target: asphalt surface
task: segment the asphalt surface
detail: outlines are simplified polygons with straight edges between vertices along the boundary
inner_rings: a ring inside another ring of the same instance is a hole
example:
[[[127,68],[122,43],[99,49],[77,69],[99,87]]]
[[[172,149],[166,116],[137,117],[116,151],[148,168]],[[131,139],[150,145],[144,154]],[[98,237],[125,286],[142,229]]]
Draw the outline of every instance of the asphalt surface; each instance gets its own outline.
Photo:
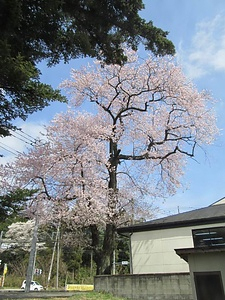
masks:
[[[19,290],[0,290],[0,299],[5,299],[3,300],[12,299],[33,299],[38,298],[49,299],[54,297],[55,298],[59,297],[64,298],[70,297],[78,293],[83,293],[81,292],[77,292],[57,291],[37,291],[39,292],[34,291],[30,291],[29,293]]]

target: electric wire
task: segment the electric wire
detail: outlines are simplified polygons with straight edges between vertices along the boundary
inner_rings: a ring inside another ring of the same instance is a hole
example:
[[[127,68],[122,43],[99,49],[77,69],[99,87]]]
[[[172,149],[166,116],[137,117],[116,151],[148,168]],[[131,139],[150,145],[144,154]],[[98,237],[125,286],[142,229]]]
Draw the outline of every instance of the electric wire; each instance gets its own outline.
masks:
[[[34,143],[36,142],[34,138],[34,141],[32,137],[32,139],[28,138],[22,134],[16,131],[14,133],[18,135],[29,142],[33,144]]]
[[[0,145],[0,149],[1,148],[9,152],[14,155],[16,155],[18,154]],[[3,156],[2,153],[1,156]],[[16,150],[15,149],[15,151],[16,151]]]
[[[21,129],[18,130],[28,137],[35,141],[38,140],[36,139],[30,135],[26,133]]]
[[[26,133],[21,129],[19,129],[19,130],[11,132],[11,136],[12,136],[32,146],[33,146],[37,143],[40,142],[40,139],[32,137],[32,136]]]
[[[6,149],[9,148],[11,151],[16,152],[19,154],[21,154],[21,152],[5,144],[1,142],[0,143],[1,144],[4,146],[1,146],[0,144],[0,147],[4,148],[2,147],[5,146],[3,147],[8,151],[10,150]],[[6,146],[7,148],[5,148]]]
[[[33,146],[37,144],[38,143],[40,143],[40,139],[32,137],[32,136],[26,133],[21,129],[16,130],[18,131],[12,131],[10,132],[10,136],[21,141],[22,142],[30,146]],[[23,153],[5,144],[0,141],[0,148],[1,148],[10,153],[14,155],[22,154]],[[2,155],[2,153],[1,152],[0,157],[4,157],[6,155]]]
[[[10,135],[17,139],[29,145],[33,146],[33,143],[29,142],[22,138],[18,137],[14,134],[12,134]]]

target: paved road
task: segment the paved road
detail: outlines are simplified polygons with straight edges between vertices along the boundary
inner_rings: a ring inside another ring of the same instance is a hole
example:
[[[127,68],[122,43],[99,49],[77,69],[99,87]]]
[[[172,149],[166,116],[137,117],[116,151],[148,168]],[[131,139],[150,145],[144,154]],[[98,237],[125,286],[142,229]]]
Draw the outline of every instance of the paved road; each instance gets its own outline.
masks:
[[[0,290],[0,299],[5,299],[3,300],[12,299],[29,299],[42,298],[47,299],[45,298],[60,297],[65,298],[73,296],[76,293],[83,293],[81,292],[74,292],[56,291],[42,291],[36,292],[32,291],[28,293],[23,292],[25,291],[17,290]]]

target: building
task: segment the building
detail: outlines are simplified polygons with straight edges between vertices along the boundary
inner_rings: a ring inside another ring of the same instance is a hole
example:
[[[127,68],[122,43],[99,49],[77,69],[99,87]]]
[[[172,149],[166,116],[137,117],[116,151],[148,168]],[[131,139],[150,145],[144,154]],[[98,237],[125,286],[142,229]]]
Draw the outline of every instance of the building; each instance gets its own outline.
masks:
[[[194,299],[201,300],[224,300],[225,272],[225,199],[224,198],[207,207],[158,219],[118,229],[118,233],[125,236],[130,237],[131,249],[131,270],[133,274],[152,274],[163,273],[170,274],[190,272]]]

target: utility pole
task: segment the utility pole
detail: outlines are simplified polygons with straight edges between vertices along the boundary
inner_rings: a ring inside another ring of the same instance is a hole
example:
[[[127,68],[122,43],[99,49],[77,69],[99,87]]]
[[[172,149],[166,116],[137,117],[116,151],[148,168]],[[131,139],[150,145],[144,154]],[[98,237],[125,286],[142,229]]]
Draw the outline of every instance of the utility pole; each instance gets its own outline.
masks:
[[[57,262],[56,277],[56,289],[60,288],[59,287],[59,268],[60,252],[60,242],[59,244],[60,240],[60,228],[59,226],[61,225],[58,225],[58,229],[57,234],[58,232],[57,248]]]
[[[30,252],[29,261],[27,269],[26,279],[25,292],[30,292],[30,286],[33,276],[34,267],[35,263],[36,253],[37,237],[38,227],[38,217],[36,214],[35,219],[35,225],[34,227],[32,240],[31,244],[31,248]]]
[[[3,231],[1,231],[0,236],[0,248],[1,248],[3,236]]]
[[[56,238],[54,244],[52,256],[49,272],[47,282],[47,290],[48,288],[51,277],[52,270],[53,266],[54,259],[56,248],[57,244],[58,245],[58,249],[59,251],[59,246],[58,241],[59,241],[60,225],[60,221],[57,228]],[[58,265],[59,255],[57,255],[57,278],[58,278]],[[58,279],[57,279],[57,284],[55,285],[58,285]]]

